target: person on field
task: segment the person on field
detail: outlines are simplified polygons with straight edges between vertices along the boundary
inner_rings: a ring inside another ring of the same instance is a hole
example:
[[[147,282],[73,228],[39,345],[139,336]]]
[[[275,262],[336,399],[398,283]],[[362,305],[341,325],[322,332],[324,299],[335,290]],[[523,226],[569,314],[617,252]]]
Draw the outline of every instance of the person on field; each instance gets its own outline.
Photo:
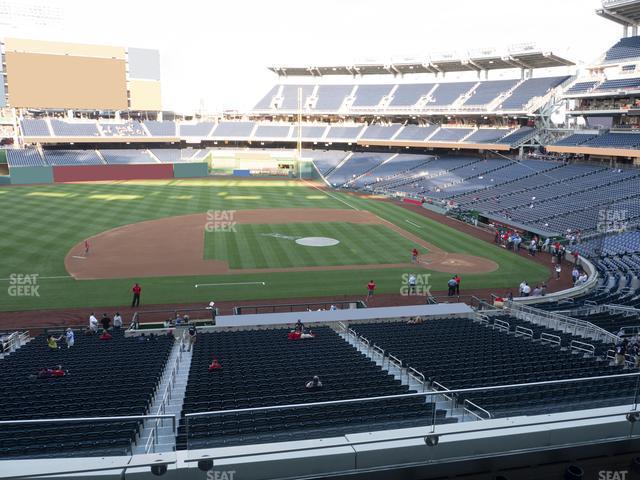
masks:
[[[413,248],[411,255],[411,259],[412,263],[417,263],[418,254],[419,254],[418,250],[415,248]]]
[[[556,278],[558,281],[561,277],[561,270],[562,272],[561,264],[559,263],[557,263],[555,267]]]
[[[457,274],[453,277],[456,282],[455,294],[458,295],[460,294],[460,289],[461,277]]]
[[[139,306],[140,300],[141,290],[141,286],[137,283],[136,282],[132,288],[133,296],[133,298],[131,308]]]
[[[86,257],[89,253],[89,244],[88,240],[85,240],[84,245],[85,251],[85,255]]]
[[[367,299],[369,299],[373,297],[376,286],[375,282],[372,280],[370,280],[367,285]]]
[[[408,291],[409,295],[416,294],[416,286],[417,280],[415,274],[411,274],[408,278]]]
[[[453,277],[447,282],[448,288],[448,296],[451,296],[455,295],[456,287],[457,287],[457,283],[454,277]]]

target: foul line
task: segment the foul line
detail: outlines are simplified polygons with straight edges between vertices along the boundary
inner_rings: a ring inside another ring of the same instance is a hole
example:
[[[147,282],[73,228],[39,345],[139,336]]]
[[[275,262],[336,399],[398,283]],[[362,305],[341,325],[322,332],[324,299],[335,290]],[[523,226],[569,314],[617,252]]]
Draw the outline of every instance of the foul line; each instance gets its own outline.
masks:
[[[71,276],[55,276],[43,277],[38,275],[37,280],[55,279],[59,279],[74,278]],[[12,280],[12,278],[0,278],[0,281],[8,281]]]
[[[416,227],[421,229],[423,227],[407,219],[405,219],[406,222]]]
[[[320,188],[306,180],[303,180],[306,184],[316,189],[322,193],[329,196],[353,209],[357,211],[361,211],[359,209],[350,204],[344,200],[334,195],[328,191],[320,189]]]
[[[198,288],[202,286],[227,286],[248,285],[260,285],[265,286],[267,282],[238,282],[234,283],[219,283],[199,284],[195,284],[194,287]]]

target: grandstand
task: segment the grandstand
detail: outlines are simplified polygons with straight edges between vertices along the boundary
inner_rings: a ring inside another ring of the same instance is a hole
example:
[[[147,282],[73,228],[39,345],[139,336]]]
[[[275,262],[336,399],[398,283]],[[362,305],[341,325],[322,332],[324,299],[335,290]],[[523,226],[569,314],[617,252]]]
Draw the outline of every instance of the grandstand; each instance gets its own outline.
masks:
[[[0,156],[0,202],[5,210],[3,285],[8,287],[0,311],[0,478],[217,478],[259,480],[300,478],[553,479],[615,478],[609,472],[640,472],[639,396],[640,388],[640,236],[640,35],[640,0],[604,0],[598,15],[624,25],[625,34],[584,69],[562,55],[530,45],[428,54],[419,60],[270,66],[277,79],[250,109],[178,114],[161,108],[159,54],[156,50],[3,39],[5,138],[6,166]],[[47,56],[54,66],[30,71],[61,71],[64,93],[29,87],[18,62],[41,62]],[[87,327],[87,317],[95,310],[124,313],[124,327]],[[33,271],[42,295],[13,295],[26,287],[17,281]],[[137,281],[143,286],[142,302],[134,306]],[[81,78],[93,92],[80,93]]]

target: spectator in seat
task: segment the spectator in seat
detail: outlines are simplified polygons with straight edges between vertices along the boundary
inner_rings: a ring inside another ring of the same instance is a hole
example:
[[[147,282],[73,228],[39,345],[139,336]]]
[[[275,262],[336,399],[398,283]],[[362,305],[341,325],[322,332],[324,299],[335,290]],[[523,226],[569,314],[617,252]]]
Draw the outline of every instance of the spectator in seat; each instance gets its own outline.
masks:
[[[93,334],[97,334],[98,332],[98,321],[93,312],[90,314],[89,321],[89,332]]]
[[[302,320],[298,319],[294,327],[294,331],[297,332],[302,333],[304,330],[304,324],[300,321]]]
[[[617,343],[614,349],[615,354],[614,365],[624,365],[625,360],[625,356],[627,352],[628,341],[625,339]]]
[[[63,367],[59,365],[52,368],[42,368],[38,371],[37,378],[45,379],[50,378],[55,378],[62,377],[66,376],[67,372],[61,368]]]
[[[309,381],[305,384],[305,388],[310,391],[319,390],[323,388],[323,385],[318,376],[314,376],[312,380]]]
[[[111,334],[105,329],[102,334],[99,338],[101,340],[110,340],[113,338]]]
[[[114,329],[121,329],[123,326],[123,321],[121,316],[119,312],[116,312],[115,316],[114,314],[113,323]]]
[[[314,335],[313,331],[309,330],[308,332],[304,332],[300,334],[300,339],[311,339],[315,338],[315,333]]]
[[[210,372],[218,371],[222,369],[222,367],[217,358],[214,357],[212,363],[209,365],[208,370]]]
[[[102,325],[103,330],[107,331],[110,327],[111,321],[109,317],[106,313],[103,313],[103,315],[100,321],[100,322]]]
[[[75,340],[75,335],[74,331],[70,328],[67,328],[65,332],[65,339],[67,346],[67,348],[70,348],[74,346]]]
[[[52,350],[58,350],[59,348],[57,341],[58,343],[62,338],[62,336],[57,337],[57,338],[52,335],[48,335],[47,339],[47,343],[48,347]]]
[[[576,283],[580,275],[580,273],[577,267],[575,265],[574,268],[572,270],[572,279],[574,284]]]
[[[640,368],[640,345],[636,342],[632,342],[630,346],[629,347],[629,354],[632,359],[634,363],[634,368]]]
[[[293,330],[295,331],[292,331],[287,334],[287,339],[290,340],[298,340],[300,339],[302,334],[301,331]]]

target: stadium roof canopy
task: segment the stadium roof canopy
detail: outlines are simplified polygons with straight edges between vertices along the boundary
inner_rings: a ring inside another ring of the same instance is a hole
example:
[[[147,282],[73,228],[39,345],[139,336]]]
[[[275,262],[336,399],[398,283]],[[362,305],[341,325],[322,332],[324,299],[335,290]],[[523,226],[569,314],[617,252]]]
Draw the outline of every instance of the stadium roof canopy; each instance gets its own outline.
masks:
[[[597,14],[611,21],[627,26],[631,26],[640,24],[640,0],[602,0],[602,8],[596,11]]]
[[[515,68],[526,69],[546,68],[568,66],[574,66],[574,62],[550,52],[530,49],[525,49],[518,52],[509,52],[505,54],[499,54],[492,50],[466,56],[446,55],[420,60],[401,60],[384,63],[369,62],[365,63],[356,63],[348,65],[304,66],[275,66],[268,68],[279,76],[316,76],[339,75],[366,75],[428,73],[439,73],[494,70]]]

